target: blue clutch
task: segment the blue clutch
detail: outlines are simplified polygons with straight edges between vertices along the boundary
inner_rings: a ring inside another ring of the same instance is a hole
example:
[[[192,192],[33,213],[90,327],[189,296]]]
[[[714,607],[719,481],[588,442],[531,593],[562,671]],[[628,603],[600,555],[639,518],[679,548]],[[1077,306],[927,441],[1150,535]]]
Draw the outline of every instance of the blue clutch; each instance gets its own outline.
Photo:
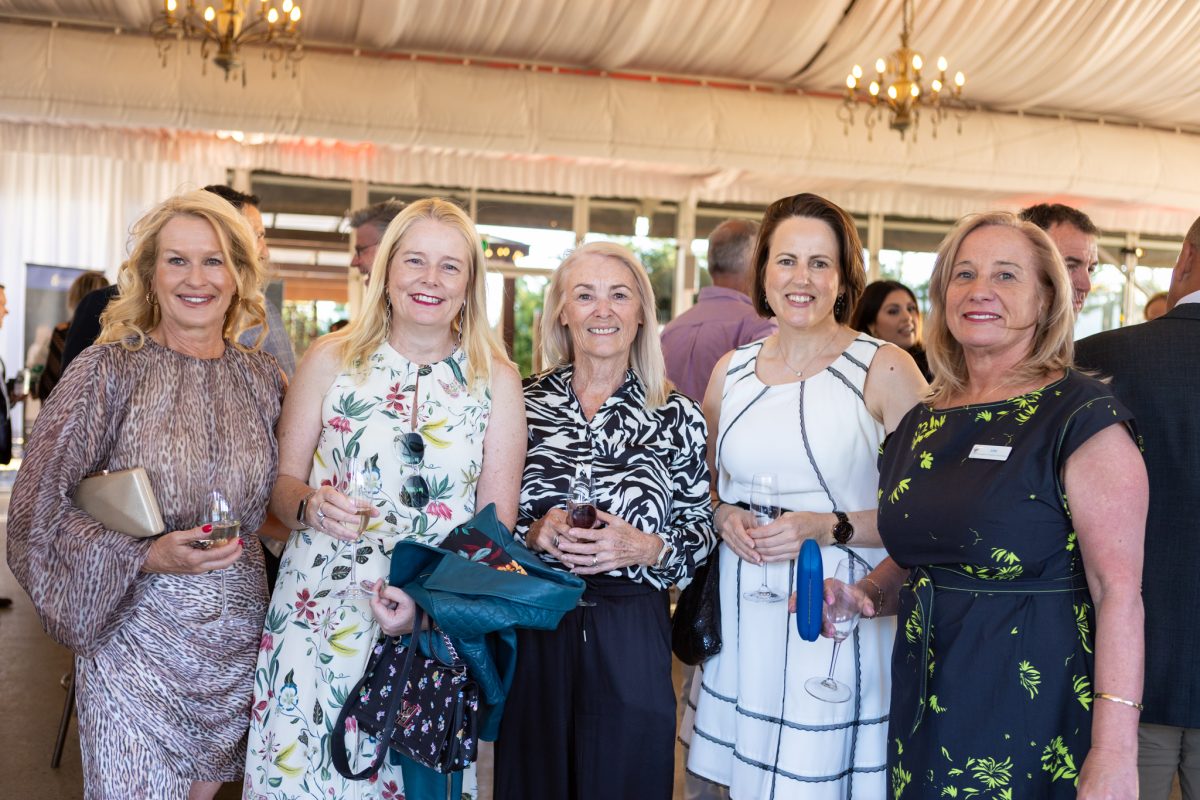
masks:
[[[815,539],[808,539],[803,544],[800,551],[797,568],[796,607],[796,624],[799,635],[802,639],[812,642],[817,640],[822,629],[823,591],[823,566],[820,548]]]

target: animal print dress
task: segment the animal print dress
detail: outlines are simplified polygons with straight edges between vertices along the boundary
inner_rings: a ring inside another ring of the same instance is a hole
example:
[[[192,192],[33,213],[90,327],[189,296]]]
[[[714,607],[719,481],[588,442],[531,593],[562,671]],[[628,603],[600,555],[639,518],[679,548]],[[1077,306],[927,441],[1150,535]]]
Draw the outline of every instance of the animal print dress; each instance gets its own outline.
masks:
[[[149,340],[136,352],[115,343],[91,347],[72,362],[40,413],[12,494],[8,532],[9,564],[36,607],[48,634],[76,653],[76,690],[86,798],[185,800],[192,781],[239,781],[243,767],[254,663],[267,597],[262,551],[256,536],[245,536],[245,553],[231,567],[208,575],[171,575],[140,572],[151,542],[107,529],[72,503],[71,496],[82,477],[97,471],[145,467],[169,532],[198,526],[206,492],[218,484],[239,516],[243,531],[254,532],[262,523],[278,463],[273,429],[280,410],[282,378],[273,357],[227,347],[219,359],[189,357]],[[218,624],[223,580],[227,599],[224,624]]]

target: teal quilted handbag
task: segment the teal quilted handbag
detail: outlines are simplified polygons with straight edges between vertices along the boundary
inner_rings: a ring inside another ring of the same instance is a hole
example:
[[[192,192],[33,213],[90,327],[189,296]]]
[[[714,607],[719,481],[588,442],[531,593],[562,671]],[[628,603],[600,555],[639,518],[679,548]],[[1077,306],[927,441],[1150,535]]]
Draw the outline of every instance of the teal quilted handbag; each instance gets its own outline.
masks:
[[[551,630],[557,627],[563,615],[575,607],[586,586],[580,577],[549,567],[515,539],[496,517],[494,505],[488,505],[462,527],[470,527],[475,535],[483,534],[522,568],[525,573],[499,570],[440,548],[409,541],[399,542],[393,549],[389,582],[401,588],[436,621],[439,628],[451,637],[472,637],[518,627]]]

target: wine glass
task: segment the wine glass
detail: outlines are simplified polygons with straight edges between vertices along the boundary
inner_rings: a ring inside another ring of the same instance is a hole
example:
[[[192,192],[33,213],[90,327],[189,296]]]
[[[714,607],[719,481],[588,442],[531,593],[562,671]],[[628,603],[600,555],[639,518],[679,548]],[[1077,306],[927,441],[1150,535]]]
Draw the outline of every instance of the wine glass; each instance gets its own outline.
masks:
[[[356,571],[358,544],[370,521],[372,508],[368,483],[368,473],[365,462],[355,456],[342,461],[342,470],[346,477],[346,485],[343,492],[355,506],[358,523],[357,538],[349,542],[350,551],[350,566],[349,581],[346,587],[332,594],[334,598],[355,601],[372,596],[360,587]]]
[[[756,527],[766,525],[780,517],[780,505],[777,476],[773,473],[756,473],[752,476],[750,504]],[[762,566],[762,581],[760,587],[743,593],[744,599],[755,602],[766,603],[782,602],[785,596],[771,589],[767,583],[768,565],[764,562]]]
[[[211,525],[211,531],[205,539],[198,540],[192,545],[205,550],[223,545],[238,537],[240,532],[240,521],[232,511],[230,504],[220,489],[212,489],[206,495],[202,514],[201,525]],[[227,617],[227,589],[226,585],[228,568],[220,570],[221,588],[221,605],[220,612],[214,622],[224,624]]]
[[[577,466],[567,503],[567,521],[569,526],[584,529],[590,529],[597,526],[597,518],[594,485],[590,463],[582,463]],[[594,607],[597,603],[585,600],[581,597],[577,603],[578,607]]]
[[[568,524],[572,527],[587,529],[595,527],[597,520],[595,501],[595,492],[590,465],[580,465],[577,469],[575,477],[571,487],[567,505],[568,515]]]
[[[858,558],[844,558],[838,563],[834,579],[831,583],[834,599],[833,604],[825,604],[824,619],[832,628],[833,649],[828,675],[809,678],[804,685],[807,692],[814,697],[825,702],[836,703],[846,702],[852,697],[853,691],[849,686],[833,677],[841,643],[852,633],[859,620],[861,608],[861,597],[851,587],[864,578],[868,570],[867,565]]]

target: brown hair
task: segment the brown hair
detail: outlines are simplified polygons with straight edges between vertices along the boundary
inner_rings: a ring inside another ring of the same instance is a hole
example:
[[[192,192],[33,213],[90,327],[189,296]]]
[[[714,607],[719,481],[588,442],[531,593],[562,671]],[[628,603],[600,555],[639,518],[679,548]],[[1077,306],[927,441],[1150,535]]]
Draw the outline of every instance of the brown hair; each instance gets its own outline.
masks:
[[[76,308],[85,296],[94,291],[109,285],[109,281],[103,273],[98,271],[85,271],[75,278],[68,289],[67,300],[68,316],[72,318]]]
[[[1036,321],[1032,348],[1013,376],[1014,381],[1030,382],[1073,365],[1074,318],[1071,286],[1065,263],[1047,233],[1032,222],[1024,221],[1008,211],[968,215],[959,221],[941,243],[930,282],[929,296],[931,308],[926,329],[926,352],[934,377],[929,397],[935,404],[963,391],[967,387],[968,376],[963,348],[949,330],[946,311],[946,294],[963,241],[972,233],[984,227],[995,226],[1010,228],[1022,234],[1031,246],[1038,275],[1039,298],[1042,307]]]
[[[835,320],[841,324],[847,324],[865,285],[865,272],[861,241],[852,218],[842,208],[819,196],[807,192],[780,199],[770,205],[764,215],[754,250],[753,265],[752,301],[757,312],[764,317],[774,317],[776,312],[768,305],[763,286],[764,276],[773,234],[782,222],[793,217],[811,218],[825,222],[832,230],[839,244],[838,268],[842,302],[835,306]]]

